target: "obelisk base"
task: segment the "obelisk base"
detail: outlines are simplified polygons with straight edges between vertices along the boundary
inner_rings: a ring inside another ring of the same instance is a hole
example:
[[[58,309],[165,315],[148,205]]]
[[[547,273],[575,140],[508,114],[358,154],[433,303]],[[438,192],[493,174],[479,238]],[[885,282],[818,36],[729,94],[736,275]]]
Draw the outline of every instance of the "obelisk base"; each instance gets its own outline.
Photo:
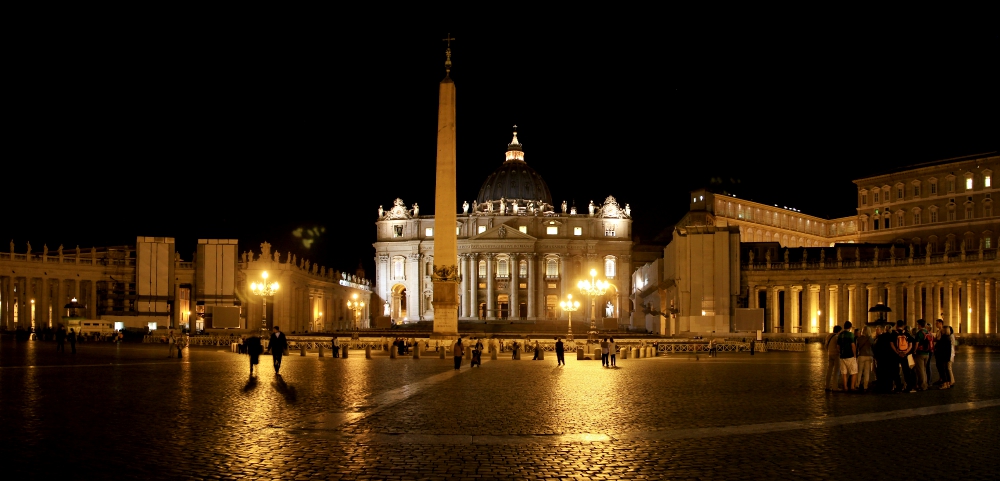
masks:
[[[434,311],[434,317],[432,333],[431,337],[435,339],[448,338],[456,338],[458,335],[458,283],[453,281],[433,281],[433,298],[432,303]]]

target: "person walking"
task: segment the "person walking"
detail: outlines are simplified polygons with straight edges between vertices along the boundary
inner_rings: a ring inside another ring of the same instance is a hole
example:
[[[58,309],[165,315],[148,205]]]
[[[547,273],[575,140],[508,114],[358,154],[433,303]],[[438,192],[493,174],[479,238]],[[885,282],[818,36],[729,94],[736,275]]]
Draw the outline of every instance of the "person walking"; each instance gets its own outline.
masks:
[[[71,348],[71,354],[75,354],[76,350],[75,345],[76,347],[76,342],[77,338],[76,334],[73,328],[70,328],[68,336],[67,334],[67,339],[70,344]]]
[[[533,347],[533,359],[531,360],[539,360],[540,356],[540,346],[538,341],[536,340]]]
[[[609,361],[611,367],[616,367],[616,353],[617,347],[616,343],[612,337],[609,342]]]
[[[245,339],[243,347],[244,347],[249,357],[250,365],[250,375],[253,375],[255,366],[259,364],[259,357],[263,349],[260,337],[253,335]]]
[[[271,353],[273,360],[273,364],[276,376],[280,376],[280,372],[282,357],[288,345],[286,336],[281,332],[279,326],[273,326],[273,331],[270,337],[267,351]]]
[[[564,345],[561,339],[557,337],[555,340],[556,341],[555,346],[555,350],[557,358],[557,366],[565,366],[564,349]]]
[[[453,349],[454,363],[454,369],[459,370],[461,366],[462,359],[464,355],[464,346],[460,337],[456,342]]]
[[[833,331],[826,339],[825,346],[828,356],[828,361],[826,373],[826,391],[836,391],[838,376],[840,370],[839,361],[840,352],[837,340],[842,327],[838,325],[834,326]]]

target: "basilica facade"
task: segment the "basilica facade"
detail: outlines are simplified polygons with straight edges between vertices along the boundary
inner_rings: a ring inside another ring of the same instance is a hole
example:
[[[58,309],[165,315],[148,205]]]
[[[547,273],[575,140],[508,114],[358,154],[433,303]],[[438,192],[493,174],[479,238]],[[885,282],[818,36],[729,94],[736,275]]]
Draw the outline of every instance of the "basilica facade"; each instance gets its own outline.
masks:
[[[599,203],[591,202],[581,211],[563,201],[554,204],[547,183],[525,160],[525,153],[515,131],[501,164],[483,183],[477,197],[463,201],[456,228],[459,263],[459,321],[517,321],[534,322],[566,320],[568,315],[558,306],[571,295],[584,305],[575,319],[600,319],[603,324],[629,325],[631,310],[629,298],[632,249],[630,204],[622,205],[611,195]],[[379,208],[375,247],[376,263],[374,293],[383,317],[402,323],[434,320],[432,275],[435,229],[434,215],[421,214],[416,203],[409,208],[402,199],[395,199],[390,209]],[[609,286],[605,293],[588,299],[576,288],[580,280],[591,280],[592,269],[596,279],[606,280]]]
[[[855,325],[875,320],[869,309],[880,303],[891,309],[890,317],[912,324],[918,319],[942,319],[960,333],[996,335],[999,267],[996,240],[1000,222],[992,207],[992,195],[997,192],[992,175],[1000,166],[997,152],[928,163],[854,180],[858,192],[854,215],[827,220],[784,207],[762,204],[704,190],[692,192],[689,213],[675,226],[673,238],[660,259],[634,270],[632,296],[648,329],[672,335],[687,332],[729,332],[761,329],[773,333],[825,333],[849,320]]]

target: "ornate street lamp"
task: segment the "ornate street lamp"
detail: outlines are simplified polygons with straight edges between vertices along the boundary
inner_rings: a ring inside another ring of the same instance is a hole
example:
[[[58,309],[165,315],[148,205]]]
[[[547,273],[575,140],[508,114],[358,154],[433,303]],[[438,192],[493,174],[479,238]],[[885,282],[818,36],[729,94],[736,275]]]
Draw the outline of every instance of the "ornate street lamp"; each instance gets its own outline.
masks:
[[[572,312],[573,312],[579,309],[580,303],[577,301],[573,301],[572,294],[569,294],[566,301],[561,301],[560,306],[568,315],[569,319],[568,324],[568,340],[573,340],[572,327]]]
[[[261,329],[261,335],[262,339],[266,339],[268,336],[266,325],[266,298],[275,294],[279,287],[277,282],[267,282],[268,275],[265,270],[262,274],[263,281],[260,283],[251,283],[251,289],[252,293],[262,297],[263,303],[263,311]]]
[[[590,314],[591,322],[591,333],[596,333],[597,329],[596,325],[595,308],[596,297],[603,296],[606,292],[610,284],[606,281],[596,279],[597,270],[592,268],[590,272],[591,276],[591,281],[583,280],[578,282],[578,288],[582,294],[588,296],[591,303],[591,310]]]
[[[353,302],[350,300],[347,301],[347,308],[355,312],[355,318],[354,329],[356,332],[359,328],[359,317],[364,308],[365,304],[364,302],[358,300],[358,296],[356,293],[352,295]]]

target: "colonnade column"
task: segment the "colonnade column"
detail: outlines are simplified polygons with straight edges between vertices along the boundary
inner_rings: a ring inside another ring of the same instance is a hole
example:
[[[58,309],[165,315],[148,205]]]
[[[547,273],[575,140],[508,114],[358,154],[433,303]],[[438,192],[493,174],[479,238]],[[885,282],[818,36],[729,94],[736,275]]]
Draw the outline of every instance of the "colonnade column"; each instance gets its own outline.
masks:
[[[886,305],[893,309],[896,319],[904,319],[903,314],[903,306],[899,292],[899,283],[894,282],[887,283],[888,298],[886,302]]]
[[[509,263],[510,267],[509,271],[510,277],[509,319],[519,319],[519,304],[518,291],[520,275],[519,268],[519,262],[516,254],[511,253]]]
[[[801,321],[799,299],[799,292],[801,291],[801,287],[797,286],[789,286],[786,290],[786,304],[789,308],[789,316],[785,319],[788,319],[792,332],[798,331],[799,333],[808,332],[808,329],[802,325]]]
[[[567,272],[567,254],[558,254],[558,264],[560,284],[560,291],[559,300],[565,300],[569,290],[571,287]],[[580,318],[589,320],[589,316],[581,316]],[[584,312],[586,313],[590,306],[584,308]],[[585,300],[580,303],[585,304]],[[548,307],[543,307],[544,309]],[[557,313],[557,318],[559,317]]]
[[[845,295],[847,319],[852,322],[852,325],[858,326],[862,324],[857,319],[857,310],[856,306],[857,302],[857,290],[855,285],[844,285],[845,291]]]
[[[97,309],[98,305],[97,290],[97,281],[91,280],[90,283],[90,294],[89,298],[87,302],[87,311],[90,319],[97,319]]]
[[[766,331],[772,333],[777,332],[780,318],[780,313],[778,303],[778,290],[777,286],[768,286],[768,309],[770,316],[768,330]]]
[[[532,253],[525,254],[528,268],[527,277],[527,297],[526,301],[527,305],[527,318],[529,319],[536,318],[535,309],[536,286],[535,277],[535,270],[536,255]]]
[[[784,296],[783,316],[785,324],[783,331],[789,333],[794,331],[795,324],[791,320],[791,293],[792,289],[791,285],[788,285],[783,288]]]
[[[53,279],[42,278],[41,283],[41,288],[43,295],[39,296],[38,308],[40,313],[38,317],[42,326],[47,327],[57,327],[56,323],[51,323],[53,317],[49,314],[52,296],[51,292]]]
[[[942,317],[945,322],[945,324],[954,328],[956,326],[953,320],[953,299],[952,295],[953,287],[951,280],[944,281],[942,286],[943,294],[943,303],[942,310],[944,315]]]
[[[976,278],[974,284],[974,295],[969,299],[973,300],[973,318],[975,321],[972,327],[972,332],[979,333],[985,333],[985,322],[986,312],[984,287],[985,283],[983,278]]]
[[[870,322],[874,320],[873,315],[870,311],[870,308],[875,306],[877,303],[877,297],[878,287],[875,285],[866,285],[867,301],[866,317],[865,315],[866,322]]]
[[[921,293],[922,289],[917,282],[910,282],[905,284],[907,300],[906,301],[906,320],[908,325],[913,325],[917,319],[921,317],[918,313],[920,309],[917,307],[921,304],[920,300],[922,299]]]
[[[479,303],[478,299],[479,273],[479,265],[478,254],[474,253],[469,255],[470,259],[470,274],[471,288],[469,294],[471,311],[470,316],[479,320]]]
[[[830,315],[829,288],[828,284],[823,283],[819,285],[818,305],[817,314],[817,324],[819,327],[820,332],[830,332],[830,324],[827,319],[831,319]]]
[[[985,293],[985,328],[984,332],[988,334],[995,334],[998,332],[997,323],[997,284],[996,279],[990,278],[986,278],[984,287]]]
[[[942,314],[940,297],[941,293],[941,287],[937,281],[929,283],[927,296],[928,295],[929,299],[927,303],[930,310],[924,317],[929,323],[939,318],[943,318]]]
[[[460,301],[459,308],[459,318],[468,317],[469,284],[468,269],[468,263],[467,254],[458,254],[459,270],[460,279],[459,286],[459,297]]]
[[[487,279],[487,287],[486,291],[487,301],[487,308],[486,319],[496,319],[495,304],[495,295],[494,264],[495,254],[491,253],[486,253]]]
[[[755,283],[749,283],[748,288],[748,308],[754,309],[758,307],[758,298],[757,287]]]

